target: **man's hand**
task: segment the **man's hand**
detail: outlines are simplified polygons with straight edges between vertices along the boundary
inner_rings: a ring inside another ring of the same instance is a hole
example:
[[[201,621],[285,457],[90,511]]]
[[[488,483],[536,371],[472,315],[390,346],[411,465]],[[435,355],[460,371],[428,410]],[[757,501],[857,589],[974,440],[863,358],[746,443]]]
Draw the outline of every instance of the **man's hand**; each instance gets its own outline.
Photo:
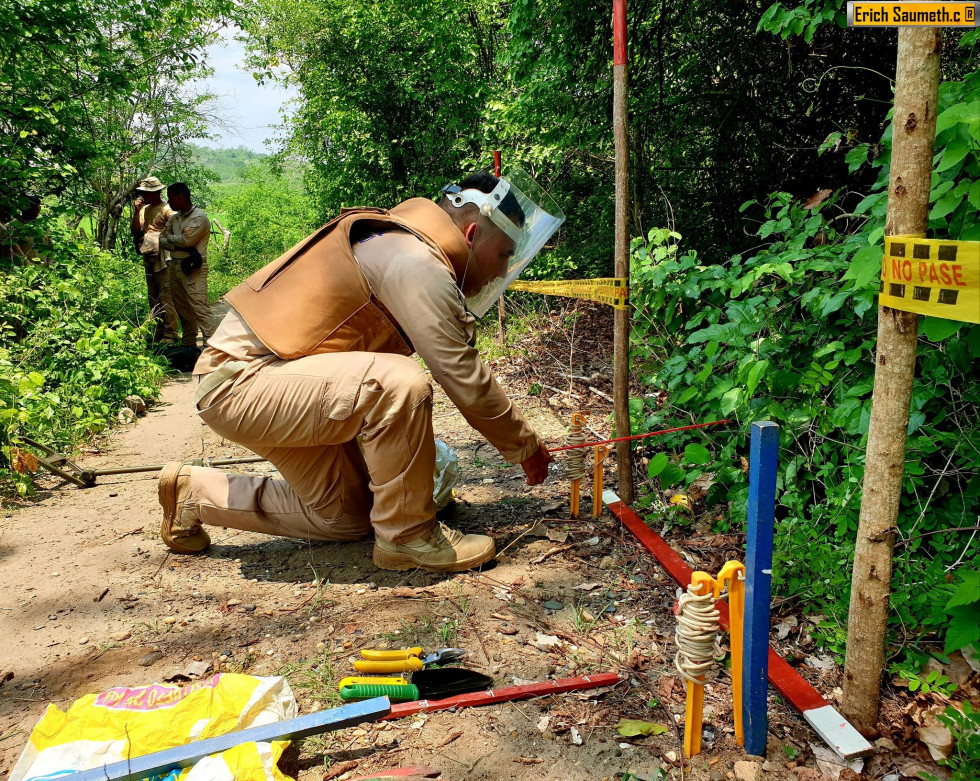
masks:
[[[526,483],[531,486],[543,483],[547,477],[548,473],[548,464],[553,460],[547,448],[541,442],[537,451],[520,464],[526,473]]]
[[[145,202],[142,197],[138,197],[133,201],[133,206],[134,210],[138,212],[143,206]]]

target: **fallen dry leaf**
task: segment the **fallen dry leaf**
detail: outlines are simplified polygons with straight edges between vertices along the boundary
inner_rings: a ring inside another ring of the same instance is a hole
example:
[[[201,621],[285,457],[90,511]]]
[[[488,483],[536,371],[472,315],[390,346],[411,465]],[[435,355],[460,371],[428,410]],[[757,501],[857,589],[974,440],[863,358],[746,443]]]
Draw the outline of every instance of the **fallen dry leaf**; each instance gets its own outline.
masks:
[[[831,195],[832,191],[831,189],[820,189],[805,202],[801,207],[805,210],[809,210],[814,208],[825,200]]]
[[[358,766],[358,761],[347,761],[332,765],[331,767],[327,769],[322,778],[323,781],[329,781],[354,769]]]
[[[464,734],[462,730],[456,730],[448,735],[438,747],[443,747],[448,745],[460,737]]]
[[[21,474],[32,473],[37,471],[38,467],[38,459],[31,453],[12,446],[10,449],[10,463],[13,470]]]
[[[933,760],[937,761],[949,758],[952,752],[953,740],[950,730],[939,722],[934,715],[929,714],[926,719],[926,723],[918,728],[918,738],[927,748]]]

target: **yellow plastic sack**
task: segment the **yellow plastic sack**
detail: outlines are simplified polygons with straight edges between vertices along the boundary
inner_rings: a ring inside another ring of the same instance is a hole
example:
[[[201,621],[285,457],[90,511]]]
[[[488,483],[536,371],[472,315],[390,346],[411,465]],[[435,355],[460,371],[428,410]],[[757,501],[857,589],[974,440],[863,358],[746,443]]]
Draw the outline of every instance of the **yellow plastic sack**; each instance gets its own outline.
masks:
[[[170,684],[155,684],[133,688],[120,687],[78,699],[65,713],[50,704],[31,734],[29,740],[8,781],[41,781],[151,753],[240,730],[294,718],[297,714],[297,704],[285,677],[258,677],[234,674],[218,674],[182,687]],[[206,758],[185,770],[175,769],[158,780],[173,781],[289,781],[275,765],[287,742],[259,743],[252,742]]]

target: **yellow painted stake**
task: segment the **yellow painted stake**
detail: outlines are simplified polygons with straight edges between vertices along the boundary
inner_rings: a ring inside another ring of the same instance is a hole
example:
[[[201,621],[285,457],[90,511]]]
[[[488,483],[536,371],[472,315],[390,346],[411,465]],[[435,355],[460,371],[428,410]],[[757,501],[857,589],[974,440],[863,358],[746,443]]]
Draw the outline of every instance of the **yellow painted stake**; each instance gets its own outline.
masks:
[[[580,479],[575,479],[571,481],[570,519],[576,519],[579,517],[580,503]]]
[[[686,680],[686,696],[684,750],[685,756],[690,758],[700,753],[702,736],[703,722],[704,685]],[[707,572],[697,571],[692,574],[692,584],[694,594],[710,593],[717,594],[718,584]],[[696,676],[699,680],[704,681],[704,676]]]
[[[745,566],[738,561],[727,561],[717,577],[719,588],[727,582],[728,586],[729,622],[731,640],[732,680],[735,737],[738,745],[744,745],[742,702],[743,631],[744,626],[745,584]]]
[[[594,448],[593,501],[593,518],[597,518],[602,513],[602,496],[604,484],[604,468],[603,461],[611,452],[609,448],[604,446],[599,445]]]
[[[686,713],[685,718],[684,753],[688,759],[700,753],[702,736],[703,714],[704,685],[687,681]],[[699,680],[704,680],[704,676],[698,676]]]

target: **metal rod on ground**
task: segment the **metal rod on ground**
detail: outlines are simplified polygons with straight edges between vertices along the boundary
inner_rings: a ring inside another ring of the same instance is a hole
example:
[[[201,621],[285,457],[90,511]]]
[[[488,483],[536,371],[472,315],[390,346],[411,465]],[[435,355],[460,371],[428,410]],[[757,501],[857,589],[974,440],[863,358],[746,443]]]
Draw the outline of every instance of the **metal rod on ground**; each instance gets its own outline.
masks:
[[[94,486],[99,476],[163,471],[165,464],[86,469],[76,464],[66,456],[57,452],[46,446],[27,437],[22,436],[17,438],[18,442],[40,450],[51,458],[38,458],[38,464],[48,471],[79,487],[86,488]],[[192,465],[210,466],[214,467],[250,463],[262,462],[267,459],[257,456],[219,459],[199,458],[192,460]]]
[[[765,756],[767,737],[767,689],[775,497],[778,456],[779,426],[767,421],[752,424],[751,437],[747,518],[744,655],[742,716],[745,733],[745,748],[750,755]]]
[[[629,158],[627,104],[627,43],[626,0],[613,0],[614,63],[613,68],[613,118],[615,151],[615,277],[626,279],[629,275],[629,256],[628,217],[629,211],[628,162]],[[630,310],[615,308],[614,313],[614,411],[617,434],[623,437],[630,434],[629,402],[628,398]],[[619,442],[616,447],[619,492],[625,502],[630,503],[634,497],[631,447],[629,442]]]
[[[65,776],[66,781],[137,781],[144,778],[161,776],[174,768],[187,768],[209,755],[219,753],[244,743],[294,740],[385,718],[392,711],[388,697],[381,697],[262,726],[227,733],[223,735],[194,742]]]
[[[162,471],[166,464],[158,465],[136,466],[87,470],[92,474],[96,476]],[[192,461],[192,465],[208,466],[212,467],[261,462],[267,460],[258,456],[243,457],[222,459],[196,459]],[[200,464],[194,463],[200,460]]]

